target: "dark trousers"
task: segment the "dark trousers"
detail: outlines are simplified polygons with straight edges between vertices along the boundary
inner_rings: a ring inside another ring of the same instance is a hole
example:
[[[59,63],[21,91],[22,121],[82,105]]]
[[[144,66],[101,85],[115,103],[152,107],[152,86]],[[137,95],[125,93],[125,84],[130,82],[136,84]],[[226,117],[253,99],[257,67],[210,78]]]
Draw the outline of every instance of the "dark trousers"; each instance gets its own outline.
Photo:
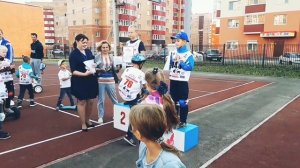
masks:
[[[179,100],[186,100],[188,99],[189,91],[189,86],[187,81],[180,81],[170,80],[170,94],[172,98],[176,105],[177,104],[178,104]],[[187,105],[184,107],[179,107],[181,106],[177,105],[176,106],[177,112],[179,112],[180,118],[180,122],[185,122],[185,124],[187,119],[188,113],[188,105]]]
[[[60,88],[60,95],[57,102],[57,106],[60,106],[58,105],[62,104],[62,102],[64,98],[64,97],[66,93],[70,101],[70,105],[72,106],[76,105],[74,103],[74,101],[71,94],[71,88],[69,87],[67,88]]]
[[[14,97],[14,93],[15,95],[14,90],[14,86],[13,81],[9,81],[5,82],[5,83],[7,90],[8,94],[8,98],[6,98],[5,104],[5,108],[10,108],[10,102]]]
[[[32,84],[28,84],[26,85],[20,84],[20,90],[19,94],[18,99],[22,101],[23,100],[26,89],[28,90],[29,96],[30,99],[34,99],[34,92]]]
[[[137,95],[136,99],[130,101],[126,101],[125,100],[124,105],[129,105],[130,107],[131,108],[136,105],[137,105],[140,98],[140,95]],[[132,132],[132,128],[130,123],[129,126],[127,133],[127,137],[132,138],[134,137],[134,134]]]

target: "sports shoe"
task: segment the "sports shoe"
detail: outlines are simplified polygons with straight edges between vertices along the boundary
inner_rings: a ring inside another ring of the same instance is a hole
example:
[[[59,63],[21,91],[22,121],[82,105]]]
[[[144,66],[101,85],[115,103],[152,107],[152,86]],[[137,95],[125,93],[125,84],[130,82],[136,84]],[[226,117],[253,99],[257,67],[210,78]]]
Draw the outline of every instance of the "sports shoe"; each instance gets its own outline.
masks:
[[[22,106],[22,101],[18,101],[17,104],[17,108],[21,108]]]
[[[103,118],[99,118],[98,120],[98,124],[103,124]]]
[[[130,137],[126,136],[122,139],[124,140],[132,146],[136,146],[136,143],[133,138],[128,138]]]
[[[2,131],[0,131],[0,140],[10,139],[9,138],[11,137],[9,133]]]
[[[32,101],[30,101],[30,106],[32,107],[37,105],[36,102]]]
[[[186,123],[185,122],[181,122],[178,124],[178,128],[181,128],[186,126]]]
[[[14,113],[14,111],[10,108],[4,108],[4,112],[9,113]]]

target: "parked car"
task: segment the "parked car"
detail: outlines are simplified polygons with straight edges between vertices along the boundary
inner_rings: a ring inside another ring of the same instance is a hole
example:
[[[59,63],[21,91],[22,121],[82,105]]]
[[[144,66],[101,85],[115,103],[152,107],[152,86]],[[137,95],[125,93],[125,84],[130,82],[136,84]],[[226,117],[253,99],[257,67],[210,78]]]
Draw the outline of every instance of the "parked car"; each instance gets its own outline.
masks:
[[[221,52],[217,49],[207,49],[204,53],[204,60],[215,61],[219,61],[220,63],[222,59],[222,55]]]
[[[53,52],[53,54],[58,54],[56,55],[60,54],[64,54],[63,50],[59,49],[54,49]]]
[[[289,53],[285,53],[279,57],[279,63],[281,64],[285,63],[283,62],[290,64],[288,65],[296,64],[300,64],[300,54],[298,53],[291,53],[287,52]]]

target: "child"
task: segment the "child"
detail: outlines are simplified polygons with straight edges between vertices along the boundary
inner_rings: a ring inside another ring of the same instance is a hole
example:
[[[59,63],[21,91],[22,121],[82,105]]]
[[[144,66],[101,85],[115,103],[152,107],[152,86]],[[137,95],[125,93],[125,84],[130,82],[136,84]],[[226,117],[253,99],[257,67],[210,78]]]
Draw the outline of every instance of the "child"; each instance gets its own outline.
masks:
[[[60,60],[58,61],[58,65],[60,69],[58,76],[60,83],[60,95],[57,102],[56,109],[57,110],[59,110],[62,105],[62,101],[66,93],[69,98],[71,106],[75,106],[74,101],[71,94],[71,82],[70,77],[71,79],[71,73],[67,70],[67,66],[65,62],[65,60]]]
[[[8,96],[6,87],[4,81],[3,76],[2,78],[2,73],[0,73],[0,140],[9,139],[11,137],[9,133],[6,132],[1,130],[2,128],[2,124],[5,118],[5,115],[3,109],[3,99],[7,98]],[[7,50],[8,49],[4,46],[0,46],[0,55],[2,56],[6,54]],[[0,70],[3,71],[4,69],[1,62],[0,66]]]
[[[12,64],[10,60],[6,58],[6,54],[8,50],[5,46],[0,46],[0,63],[3,70],[5,69],[5,71],[1,72],[1,75],[3,79],[8,93],[8,97],[6,99],[5,103],[4,112],[9,113],[13,113],[15,112],[11,109],[10,108],[10,103],[11,101],[14,97],[14,92],[13,75],[12,75],[15,71],[15,65]]]
[[[180,122],[179,127],[183,127],[187,124],[186,123],[188,112],[188,102],[189,87],[188,83],[190,76],[192,69],[193,71],[194,65],[194,59],[192,53],[188,50],[187,46],[187,42],[189,42],[189,40],[188,35],[184,32],[180,32],[175,35],[177,36],[170,37],[175,40],[175,44],[177,49],[175,52],[171,52],[170,59],[170,73],[169,77],[170,81],[170,93],[172,98],[176,103],[177,107],[176,107],[178,112],[180,113]]]
[[[146,81],[145,80],[145,76],[144,72],[141,71],[143,65],[146,60],[145,57],[139,54],[137,54],[133,56],[131,61],[133,65],[133,67],[126,68],[121,76],[121,81],[118,88],[119,90],[120,96],[121,96],[123,100],[125,100],[124,104],[130,106],[130,108],[137,104],[140,99],[141,99],[142,95],[141,91],[145,88]],[[134,140],[133,139],[133,135],[131,131],[131,126],[129,126],[129,128],[127,132],[127,136],[124,137],[124,140],[133,146],[137,146]]]
[[[139,168],[150,167],[164,167],[181,168],[185,168],[185,165],[180,161],[179,157],[179,151],[175,148],[164,143],[162,137],[166,129],[167,129],[166,124],[166,120],[165,113],[162,108],[157,105],[151,104],[141,104],[137,105],[131,109],[129,117],[130,122],[132,125],[132,131],[136,138],[141,141],[139,149],[139,158],[136,162],[136,166]]]
[[[169,94],[167,94],[168,88],[167,84],[165,83],[164,76],[163,72],[159,69],[157,68],[153,68],[153,70],[148,70],[145,74],[145,78],[147,82],[146,87],[147,85],[147,89],[149,92],[149,94],[142,103],[155,104],[159,105],[163,108],[166,114],[166,124],[167,128],[163,137],[164,137],[165,142],[170,145],[173,145],[172,135],[173,135],[172,129],[176,127],[179,122],[176,112],[175,104]]]
[[[31,107],[36,106],[36,104],[34,100],[34,93],[32,84],[32,80],[34,79],[39,80],[39,78],[33,75],[33,72],[31,67],[29,63],[30,62],[30,58],[27,56],[23,56],[23,64],[22,64],[18,67],[18,71],[16,73],[17,78],[19,78],[19,81],[20,89],[18,98],[17,103],[18,108],[20,108],[22,107],[22,103],[26,89],[28,90],[30,99],[30,105]]]

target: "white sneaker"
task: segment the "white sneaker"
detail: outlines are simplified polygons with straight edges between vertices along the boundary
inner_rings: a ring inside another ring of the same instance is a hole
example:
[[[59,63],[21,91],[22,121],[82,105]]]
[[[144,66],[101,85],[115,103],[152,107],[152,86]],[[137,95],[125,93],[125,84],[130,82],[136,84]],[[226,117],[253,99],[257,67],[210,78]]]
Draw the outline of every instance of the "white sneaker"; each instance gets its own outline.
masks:
[[[98,124],[103,124],[103,119],[101,118],[98,119]]]

